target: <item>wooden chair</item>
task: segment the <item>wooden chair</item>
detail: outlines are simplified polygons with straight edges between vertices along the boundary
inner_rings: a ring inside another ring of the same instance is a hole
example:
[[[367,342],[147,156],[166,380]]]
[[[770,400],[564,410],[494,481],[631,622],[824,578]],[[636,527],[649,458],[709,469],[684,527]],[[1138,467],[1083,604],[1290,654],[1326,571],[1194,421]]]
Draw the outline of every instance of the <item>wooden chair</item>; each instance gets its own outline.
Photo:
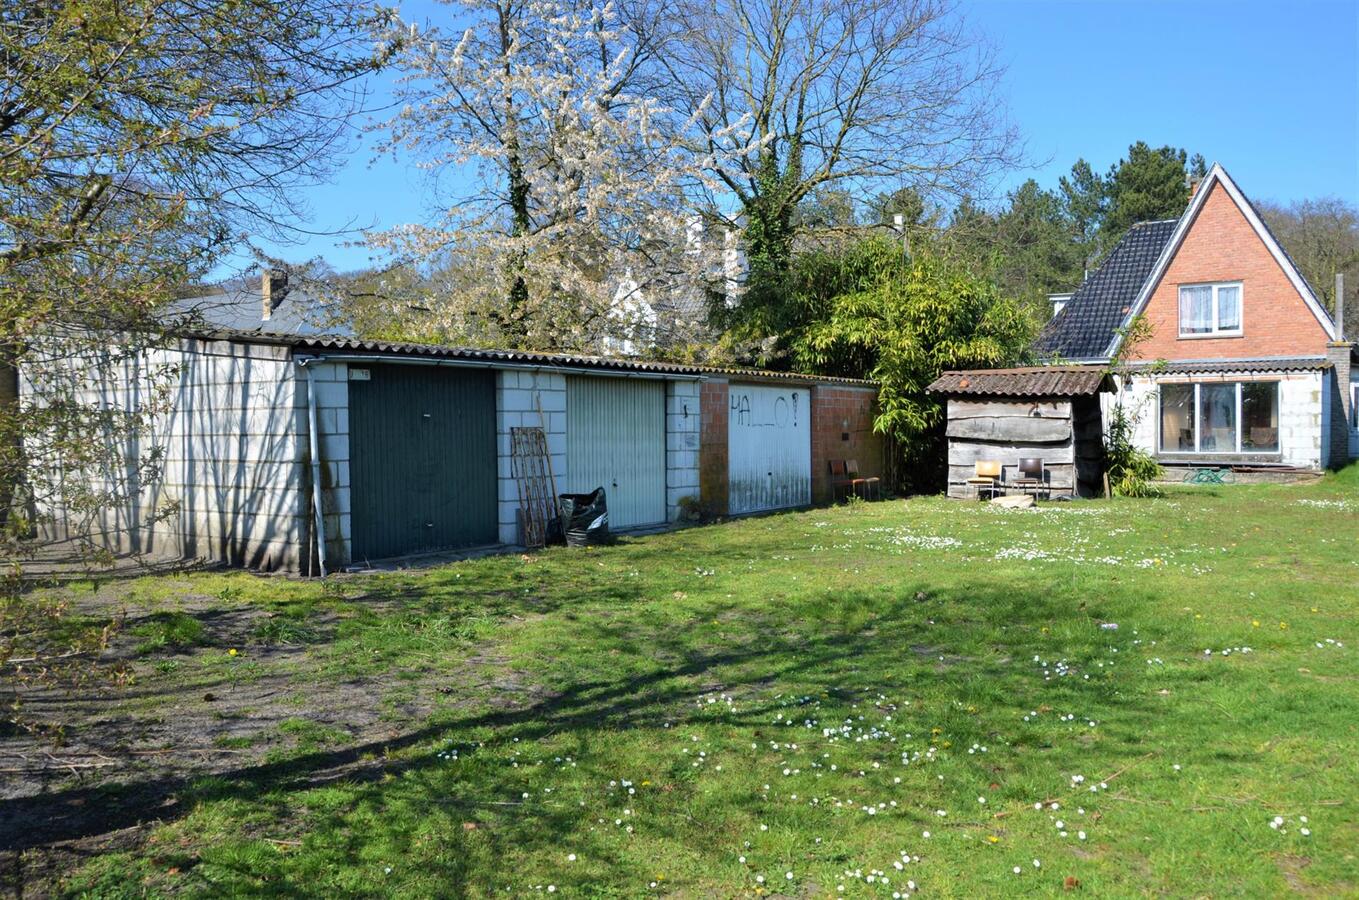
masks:
[[[980,460],[975,463],[974,477],[967,479],[966,484],[974,487],[978,498],[982,498],[984,493],[988,493],[993,497],[1000,493],[1001,489],[1000,482],[1002,471],[1002,466],[1000,460]]]
[[[854,488],[854,484],[848,473],[847,461],[833,459],[829,461],[833,503],[846,498]]]
[[[875,476],[861,476],[858,465],[857,460],[847,460],[845,463],[847,476],[851,483],[851,488],[855,494],[866,500],[871,499],[880,499],[880,478]]]
[[[1046,484],[1042,458],[1020,458],[1018,468],[1018,476],[1012,483],[1022,491],[1033,490],[1036,495],[1046,488]]]

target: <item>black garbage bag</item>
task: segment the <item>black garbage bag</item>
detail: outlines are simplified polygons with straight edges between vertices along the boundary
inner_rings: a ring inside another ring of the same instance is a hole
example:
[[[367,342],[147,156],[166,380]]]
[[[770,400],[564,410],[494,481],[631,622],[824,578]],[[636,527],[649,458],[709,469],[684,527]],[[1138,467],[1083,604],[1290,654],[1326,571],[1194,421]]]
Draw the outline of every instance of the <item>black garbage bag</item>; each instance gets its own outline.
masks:
[[[604,544],[610,541],[605,490],[601,487],[588,494],[563,494],[559,496],[562,512],[563,525],[567,545],[577,547]]]

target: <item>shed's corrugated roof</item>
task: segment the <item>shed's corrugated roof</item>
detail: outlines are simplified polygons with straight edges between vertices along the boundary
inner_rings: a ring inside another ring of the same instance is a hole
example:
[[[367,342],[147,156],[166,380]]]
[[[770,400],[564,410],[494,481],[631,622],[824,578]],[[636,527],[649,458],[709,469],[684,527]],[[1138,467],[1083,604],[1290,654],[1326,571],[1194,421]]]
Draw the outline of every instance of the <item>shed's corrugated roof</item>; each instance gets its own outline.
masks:
[[[1178,220],[1172,219],[1135,224],[1124,236],[1098,270],[1083,282],[1060,312],[1049,321],[1033,345],[1040,354],[1075,359],[1098,359],[1104,356],[1118,329],[1174,231]]]
[[[1130,368],[1137,370],[1152,370],[1152,374],[1235,373],[1293,371],[1317,371],[1329,369],[1333,364],[1324,357],[1290,357],[1284,358],[1241,359],[1235,360],[1205,360],[1161,361],[1130,364]]]
[[[716,377],[809,384],[826,383],[875,388],[877,383],[868,380],[734,367],[720,367],[597,356],[531,351],[474,348],[415,343],[359,339],[341,336],[324,336],[261,334],[256,332],[214,331],[189,335],[200,338],[288,346],[301,353],[319,355],[345,355],[350,354],[459,360],[499,365],[518,365],[528,367],[551,367],[694,377]]]
[[[1022,397],[1060,397],[1091,396],[1113,390],[1112,382],[1103,368],[1095,366],[1040,366],[1005,369],[958,371],[946,372],[928,387],[928,392],[951,395],[976,395]]]

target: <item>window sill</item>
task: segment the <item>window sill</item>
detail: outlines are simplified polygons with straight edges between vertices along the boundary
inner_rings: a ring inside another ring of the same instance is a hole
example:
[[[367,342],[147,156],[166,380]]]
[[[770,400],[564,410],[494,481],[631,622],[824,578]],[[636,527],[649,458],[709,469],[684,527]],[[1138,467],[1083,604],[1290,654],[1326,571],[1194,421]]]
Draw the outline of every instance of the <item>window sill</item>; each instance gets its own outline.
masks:
[[[1232,331],[1230,332],[1220,332],[1197,334],[1179,334],[1177,340],[1183,340],[1227,339],[1239,339],[1244,337],[1243,331]]]
[[[1248,452],[1237,453],[1233,452],[1218,453],[1213,451],[1191,452],[1186,451],[1174,452],[1163,452],[1156,456],[1158,463],[1167,464],[1190,464],[1223,463],[1233,464],[1244,463],[1278,463],[1282,461],[1282,451],[1252,453]]]

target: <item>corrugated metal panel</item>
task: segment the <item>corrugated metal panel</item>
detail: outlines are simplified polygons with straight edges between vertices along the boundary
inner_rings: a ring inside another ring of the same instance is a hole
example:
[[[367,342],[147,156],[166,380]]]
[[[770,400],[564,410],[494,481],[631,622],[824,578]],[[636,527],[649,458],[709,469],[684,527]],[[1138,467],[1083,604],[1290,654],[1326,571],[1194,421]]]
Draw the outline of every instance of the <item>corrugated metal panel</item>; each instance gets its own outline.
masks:
[[[1285,358],[1240,359],[1236,360],[1189,360],[1149,363],[1130,367],[1137,372],[1145,371],[1150,375],[1196,373],[1220,373],[1306,371],[1323,371],[1332,367],[1332,363],[1324,357],[1291,357]]]
[[[1104,368],[1096,366],[1043,366],[1004,369],[945,372],[927,388],[929,392],[956,396],[977,395],[1034,397],[1067,397],[1093,395],[1114,389]]]
[[[874,382],[857,379],[729,367],[704,366],[599,356],[460,347],[455,346],[366,340],[335,336],[284,335],[225,329],[208,330],[180,330],[184,336],[210,340],[224,340],[289,347],[300,353],[332,356],[342,358],[349,354],[366,354],[479,362],[520,367],[552,367],[699,378],[714,376],[731,377],[786,383],[813,384],[824,383],[866,386],[873,386]]]
[[[428,367],[374,365],[363,367],[370,379],[349,381],[352,530],[352,555],[356,562],[424,551],[495,543],[497,537],[495,411],[494,374],[488,370],[457,370]]]
[[[586,493],[602,485],[606,489],[610,528],[618,529],[663,523],[666,518],[665,387],[662,381],[631,379],[576,377],[567,379],[567,492]]]
[[[729,479],[729,511],[738,514],[808,505],[811,501],[811,427],[810,392],[802,389],[761,385],[731,384],[729,389],[728,437]]]

